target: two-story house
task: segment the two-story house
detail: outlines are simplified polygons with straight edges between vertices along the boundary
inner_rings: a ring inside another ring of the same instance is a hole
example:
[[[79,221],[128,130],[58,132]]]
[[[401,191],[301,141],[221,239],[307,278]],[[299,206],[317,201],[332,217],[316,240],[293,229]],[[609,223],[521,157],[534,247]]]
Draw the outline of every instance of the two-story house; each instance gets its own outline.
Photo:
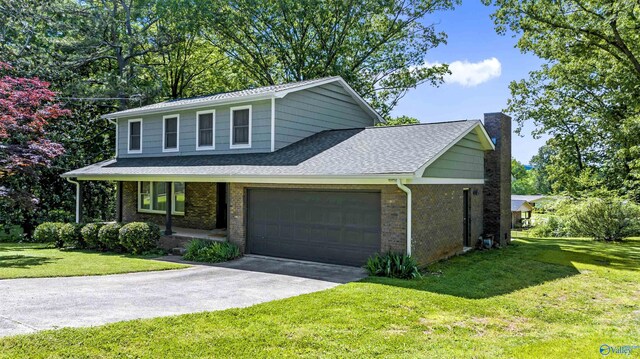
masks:
[[[245,253],[360,266],[375,252],[395,251],[412,254],[421,264],[437,260],[473,246],[481,234],[488,233],[503,243],[509,240],[510,176],[510,118],[498,113],[485,115],[485,126],[478,120],[386,127],[375,127],[383,120],[341,77],[332,77],[207,96],[169,101],[113,113],[103,116],[115,123],[117,134],[116,158],[63,174],[72,181],[117,181],[117,221],[153,221],[164,226],[167,236],[178,239],[182,233],[225,231],[228,240],[239,245]]]

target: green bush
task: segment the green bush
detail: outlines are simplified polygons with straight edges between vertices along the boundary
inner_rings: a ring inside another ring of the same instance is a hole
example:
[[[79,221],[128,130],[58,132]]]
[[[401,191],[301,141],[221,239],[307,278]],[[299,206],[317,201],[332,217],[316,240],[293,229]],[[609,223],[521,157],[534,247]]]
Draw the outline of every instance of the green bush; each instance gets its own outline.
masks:
[[[539,221],[529,230],[529,234],[535,237],[543,238],[546,237],[562,237],[571,235],[571,229],[567,219],[563,216],[555,215],[548,215],[545,219]]]
[[[56,222],[44,222],[36,227],[33,236],[32,240],[35,242],[46,243],[55,243],[59,241],[59,237],[58,232],[60,228],[64,223]]]
[[[106,249],[106,247],[99,241],[98,236],[99,231],[102,226],[104,226],[104,223],[101,223],[89,223],[84,226],[81,231],[82,238],[88,248],[95,249]]]
[[[24,238],[22,228],[19,226],[11,224],[0,225],[0,243],[13,243],[22,241]]]
[[[575,234],[583,236],[588,236],[596,240],[607,241],[622,241],[623,239],[631,236],[640,235],[640,206],[630,201],[615,197],[609,198],[590,198],[579,202],[573,206],[570,227]]]
[[[214,263],[222,262],[235,259],[241,256],[240,249],[235,244],[228,242],[220,242],[201,239],[196,239],[187,244],[186,252],[183,258],[192,261]]]
[[[367,260],[365,268],[370,276],[380,276],[394,278],[409,279],[420,278],[421,276],[417,263],[414,258],[405,254],[397,253],[388,253],[384,254],[375,254]]]
[[[60,248],[65,247],[84,248],[84,242],[81,233],[82,225],[73,223],[67,223],[60,226],[58,230],[58,240],[56,243],[56,247]]]
[[[123,248],[119,240],[119,231],[122,226],[120,223],[112,223],[108,223],[101,227],[98,232],[98,241],[104,245],[105,249],[115,251],[123,251]]]
[[[132,222],[123,226],[119,230],[119,236],[120,244],[129,252],[135,254],[141,254],[156,248],[161,234],[160,229],[156,224],[140,222]]]

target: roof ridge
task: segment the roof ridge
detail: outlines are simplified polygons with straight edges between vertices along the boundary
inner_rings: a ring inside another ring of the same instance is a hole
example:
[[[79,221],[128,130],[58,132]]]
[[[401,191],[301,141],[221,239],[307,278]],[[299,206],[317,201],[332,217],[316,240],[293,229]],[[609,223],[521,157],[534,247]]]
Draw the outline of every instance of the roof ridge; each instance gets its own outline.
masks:
[[[318,134],[331,132],[350,131],[358,130],[379,129],[399,128],[417,126],[424,126],[445,124],[449,124],[463,122],[477,122],[481,123],[481,121],[477,119],[473,119],[471,120],[459,120],[443,121],[426,123],[410,124],[399,125],[387,126],[374,126],[358,127],[354,127],[339,129],[329,129],[323,130],[312,135],[308,137],[310,137]]]
[[[371,126],[365,127],[368,129],[387,128],[408,127],[415,126],[434,125],[447,124],[465,122],[481,122],[480,120],[476,119],[465,119],[461,120],[451,120],[447,121],[427,122],[423,122],[412,124],[403,124],[387,126]]]

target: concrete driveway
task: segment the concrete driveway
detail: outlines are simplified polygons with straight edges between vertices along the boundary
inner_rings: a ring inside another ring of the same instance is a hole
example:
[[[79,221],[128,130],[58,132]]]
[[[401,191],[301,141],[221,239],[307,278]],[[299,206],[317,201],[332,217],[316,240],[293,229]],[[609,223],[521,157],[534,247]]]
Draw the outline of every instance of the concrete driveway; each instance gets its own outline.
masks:
[[[318,264],[257,257],[245,257],[238,260],[218,265],[196,265],[188,269],[100,276],[0,280],[0,337],[63,327],[85,327],[126,320],[174,315],[247,306],[331,288],[340,284],[360,279],[365,276],[364,270],[358,268]]]

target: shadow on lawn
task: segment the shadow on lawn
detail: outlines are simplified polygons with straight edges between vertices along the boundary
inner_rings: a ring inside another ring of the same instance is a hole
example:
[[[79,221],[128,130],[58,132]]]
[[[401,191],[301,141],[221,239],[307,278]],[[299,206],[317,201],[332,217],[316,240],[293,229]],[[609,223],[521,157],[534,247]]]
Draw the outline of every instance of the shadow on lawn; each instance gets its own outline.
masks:
[[[539,285],[549,281],[570,277],[580,273],[566,256],[559,255],[554,263],[544,262],[536,258],[540,250],[534,245],[523,243],[516,243],[504,249],[471,253],[429,266],[427,272],[421,280],[398,280],[371,277],[364,280],[374,283],[396,286],[472,299],[482,299],[506,294],[526,288]],[[558,245],[544,248],[552,251],[563,252]]]
[[[39,257],[20,255],[6,255],[4,256],[0,256],[0,268],[27,268],[33,266],[42,265],[54,262],[57,258],[45,257]]]
[[[518,290],[543,284],[543,283],[580,274],[574,263],[582,265],[593,266],[597,269],[610,269],[636,271],[640,270],[640,245],[637,241],[618,244],[597,243],[585,240],[564,238],[544,239],[521,238],[502,250],[478,251],[429,266],[423,279],[411,281],[369,277],[365,281],[420,290],[472,299],[482,299],[507,294]]]

